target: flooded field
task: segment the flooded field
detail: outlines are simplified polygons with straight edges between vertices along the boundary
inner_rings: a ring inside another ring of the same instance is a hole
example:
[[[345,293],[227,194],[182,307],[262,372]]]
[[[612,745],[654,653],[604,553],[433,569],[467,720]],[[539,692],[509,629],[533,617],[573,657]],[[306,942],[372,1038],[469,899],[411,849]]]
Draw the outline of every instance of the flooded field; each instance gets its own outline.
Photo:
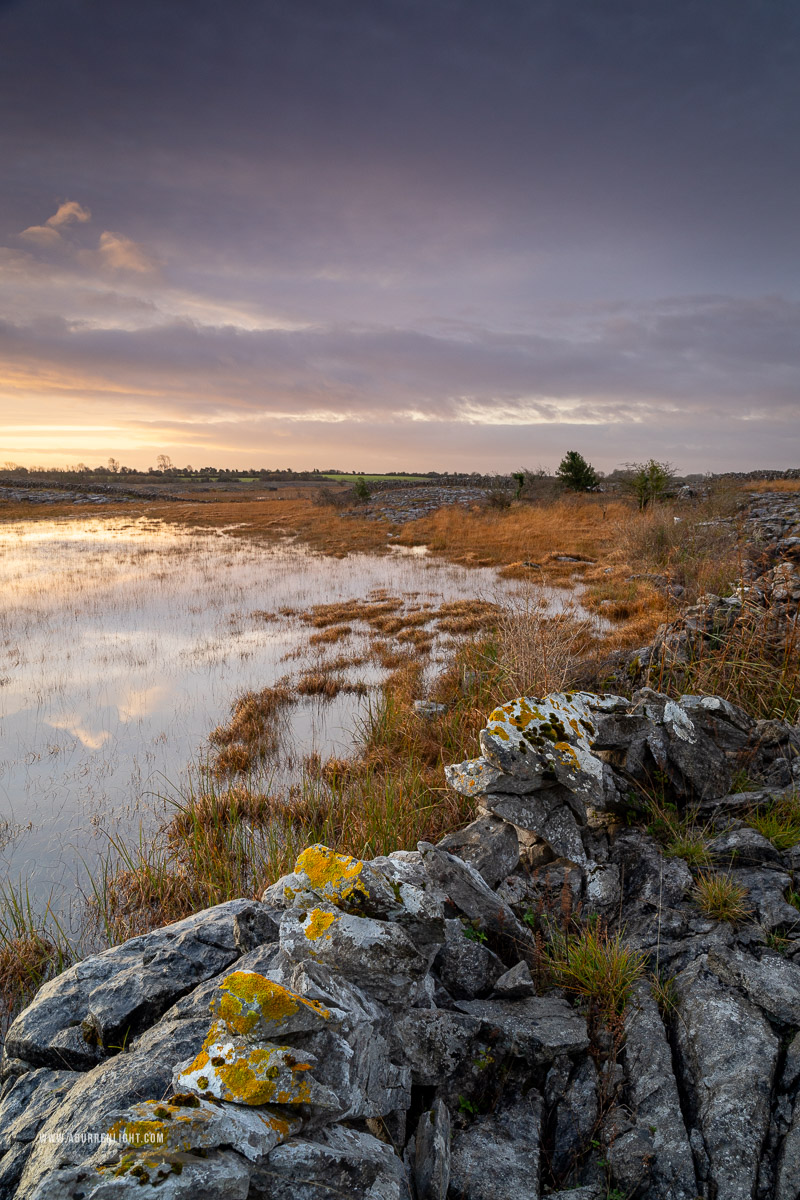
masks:
[[[24,522],[0,526],[0,873],[12,882],[29,880],[33,899],[72,894],[108,845],[108,834],[155,829],[165,816],[165,797],[185,784],[188,771],[208,757],[208,733],[227,718],[236,695],[312,669],[324,652],[297,614],[313,607],[400,595],[419,610],[462,599],[502,600],[520,585],[499,582],[493,569],[466,569],[427,557],[423,551],[327,558],[293,542],[263,545],[219,531],[189,531],[146,518],[99,517],[94,519]],[[362,696],[344,691],[330,701],[301,696],[288,713],[284,742],[290,750],[275,766],[285,776],[308,753],[347,755]],[[339,674],[352,684],[376,685],[383,673],[376,663],[365,661]],[[356,662],[371,633],[355,619],[342,645]],[[453,636],[434,631],[433,661],[446,657]]]

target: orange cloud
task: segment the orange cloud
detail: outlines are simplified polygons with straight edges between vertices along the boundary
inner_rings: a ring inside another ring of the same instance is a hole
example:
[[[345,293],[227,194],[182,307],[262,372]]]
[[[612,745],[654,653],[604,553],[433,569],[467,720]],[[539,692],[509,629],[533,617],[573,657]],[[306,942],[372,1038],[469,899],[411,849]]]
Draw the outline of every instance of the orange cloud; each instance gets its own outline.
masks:
[[[84,223],[91,219],[91,212],[76,201],[66,201],[60,205],[55,214],[47,220],[46,225],[53,228],[57,228],[73,221]]]
[[[56,212],[48,218],[44,225],[34,225],[25,229],[19,236],[33,243],[43,246],[53,246],[61,241],[60,228],[73,222],[84,223],[91,219],[91,212],[76,201],[66,201],[60,204]]]
[[[98,249],[104,265],[115,270],[126,270],[142,274],[153,272],[156,268],[156,264],[136,242],[124,235],[105,230],[100,236]]]

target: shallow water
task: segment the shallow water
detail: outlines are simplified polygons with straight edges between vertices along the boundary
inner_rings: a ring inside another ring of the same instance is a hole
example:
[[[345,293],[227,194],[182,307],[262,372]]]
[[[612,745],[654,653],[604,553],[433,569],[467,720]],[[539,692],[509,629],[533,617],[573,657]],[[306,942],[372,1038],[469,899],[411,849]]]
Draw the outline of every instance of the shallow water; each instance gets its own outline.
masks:
[[[163,796],[184,783],[189,764],[204,760],[208,733],[228,716],[234,698],[245,689],[260,689],[314,661],[306,656],[309,629],[294,618],[266,622],[260,613],[360,598],[377,589],[431,603],[477,597],[493,601],[517,588],[498,581],[494,570],[463,568],[415,553],[330,559],[293,543],[260,545],[224,532],[190,531],[151,519],[100,518],[0,525],[0,786],[0,872],[12,880],[29,879],[34,899],[73,891],[85,864],[91,867],[107,849],[107,834],[152,829],[164,812]],[[290,740],[299,758],[310,752],[347,754],[360,700],[343,694],[330,703],[302,699],[290,715]],[[354,673],[370,684],[381,678],[376,667],[365,666]]]

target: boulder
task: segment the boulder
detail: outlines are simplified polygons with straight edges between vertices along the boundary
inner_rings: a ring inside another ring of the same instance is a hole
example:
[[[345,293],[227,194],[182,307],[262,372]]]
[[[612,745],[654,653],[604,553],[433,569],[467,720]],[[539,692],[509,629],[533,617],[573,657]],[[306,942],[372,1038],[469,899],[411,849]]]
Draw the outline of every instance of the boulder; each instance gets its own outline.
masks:
[[[478,1117],[465,1128],[454,1132],[452,1139],[450,1185],[450,1200],[540,1200],[539,1170],[542,1109],[541,1098],[533,1089],[526,1096],[507,1106],[499,1106],[495,1112]]]
[[[350,1200],[410,1200],[408,1185],[402,1162],[390,1147],[370,1134],[337,1125],[320,1131],[311,1139],[295,1138],[278,1147],[253,1171],[247,1200],[331,1200],[332,1195],[346,1197]]]
[[[702,957],[675,978],[679,1006],[675,1029],[683,1086],[690,1099],[692,1117],[708,1159],[709,1170],[719,1194],[729,1200],[750,1200],[754,1193],[762,1147],[769,1127],[771,1096],[780,1043],[757,1007],[736,991],[729,990],[707,968],[707,961]]]
[[[479,873],[471,865],[453,855],[422,841],[419,845],[426,871],[437,886],[445,892],[450,902],[468,918],[477,922],[485,931],[497,935],[506,946],[532,946],[532,937],[529,930],[516,917],[509,907],[501,902]]]
[[[625,1072],[629,1102],[638,1124],[652,1130],[652,1160],[647,1187],[641,1200],[658,1200],[668,1196],[672,1200],[695,1200],[699,1193],[690,1145],[683,1118],[677,1084],[673,1073],[671,1052],[657,1005],[647,984],[640,984],[626,1017]]]
[[[41,987],[33,1002],[14,1020],[5,1040],[5,1054],[36,1066],[90,1070],[107,1053],[116,1053],[140,1032],[155,1022],[178,998],[234,962],[241,955],[236,941],[235,918],[252,909],[252,901],[232,900],[81,961]]]
[[[731,988],[739,988],[754,1004],[775,1021],[788,1027],[800,1026],[800,965],[784,958],[775,952],[765,951],[760,958],[733,948],[711,948],[706,958],[708,970],[714,973],[721,982]]]
[[[305,913],[292,909],[285,911],[280,928],[281,951],[296,962],[313,961],[333,968],[346,979],[365,989],[378,999],[391,1005],[406,1006],[424,994],[423,984],[433,953],[422,954],[407,933],[399,925],[357,916],[330,908],[316,907]]]
[[[548,1063],[561,1054],[574,1055],[585,1049],[589,1043],[585,1020],[563,999],[554,995],[510,1000],[493,999],[456,1002],[457,1009],[480,1021],[485,1030],[499,1030],[504,1044],[513,1052],[537,1064]]]
[[[433,970],[450,996],[461,999],[469,999],[488,995],[496,981],[504,974],[505,967],[496,954],[478,940],[476,928],[457,919],[446,921],[446,939],[433,963]]]
[[[493,816],[484,816],[477,819],[460,831],[449,834],[438,843],[439,848],[455,855],[470,863],[481,875],[490,887],[495,887],[518,866],[520,857],[519,841],[514,826]]]
[[[436,1099],[431,1108],[421,1115],[416,1129],[413,1171],[417,1200],[446,1200],[449,1186],[451,1155],[451,1125],[449,1112],[442,1099]]]
[[[108,1059],[87,1072],[82,1073],[41,1127],[22,1175],[18,1191],[20,1199],[33,1195],[39,1182],[61,1166],[69,1167],[82,1165],[97,1147],[97,1138],[104,1136],[110,1128],[134,1103],[171,1094],[172,1071],[176,1060],[194,1055],[199,1051],[208,1029],[208,1017],[201,1021],[190,1019],[164,1019],[136,1039],[128,1052]],[[96,1140],[84,1140],[86,1135]]]
[[[218,1200],[221,1195],[227,1200],[245,1200],[250,1194],[250,1168],[245,1159],[233,1151],[216,1152],[202,1157],[186,1153],[162,1156],[140,1151],[101,1152],[91,1164],[58,1170],[41,1182],[32,1193],[25,1193],[28,1200],[141,1200],[143,1186],[155,1189],[159,1200]]]

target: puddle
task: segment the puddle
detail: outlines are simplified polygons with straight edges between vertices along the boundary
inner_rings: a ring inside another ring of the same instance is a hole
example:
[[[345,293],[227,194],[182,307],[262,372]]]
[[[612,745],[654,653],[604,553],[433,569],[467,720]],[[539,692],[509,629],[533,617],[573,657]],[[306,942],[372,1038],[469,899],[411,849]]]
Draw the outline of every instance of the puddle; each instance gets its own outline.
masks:
[[[292,543],[259,545],[220,531],[188,531],[148,519],[97,517],[89,520],[0,524],[0,871],[12,881],[29,879],[33,899],[49,896],[51,889],[73,891],[83,863],[91,867],[106,850],[106,832],[135,834],[163,817],[161,796],[182,785],[189,765],[205,756],[208,732],[228,717],[233,699],[246,689],[260,689],[305,665],[310,630],[296,619],[265,620],[260,614],[361,598],[380,589],[430,604],[475,597],[494,601],[519,589],[498,579],[493,569],[467,569],[431,558],[421,551],[331,559]],[[361,698],[341,693],[333,702],[304,699],[291,712],[291,739],[298,753],[348,754]],[[352,667],[352,676],[372,685],[382,674],[375,666]]]

